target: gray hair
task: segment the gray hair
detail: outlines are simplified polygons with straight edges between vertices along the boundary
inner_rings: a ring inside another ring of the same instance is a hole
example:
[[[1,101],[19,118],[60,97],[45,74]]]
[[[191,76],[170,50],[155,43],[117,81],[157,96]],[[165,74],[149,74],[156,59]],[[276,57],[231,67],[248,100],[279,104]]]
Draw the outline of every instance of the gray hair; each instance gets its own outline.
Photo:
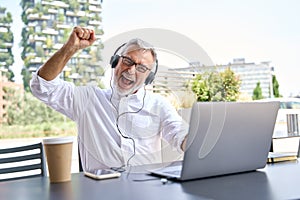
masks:
[[[137,38],[133,39],[132,39],[128,42],[127,42],[123,48],[122,52],[121,50],[121,55],[122,55],[127,52],[130,48],[134,47],[134,50],[143,49],[147,51],[150,51],[153,57],[155,63],[157,59],[157,54],[153,46],[154,45],[152,45],[145,41],[141,39]]]

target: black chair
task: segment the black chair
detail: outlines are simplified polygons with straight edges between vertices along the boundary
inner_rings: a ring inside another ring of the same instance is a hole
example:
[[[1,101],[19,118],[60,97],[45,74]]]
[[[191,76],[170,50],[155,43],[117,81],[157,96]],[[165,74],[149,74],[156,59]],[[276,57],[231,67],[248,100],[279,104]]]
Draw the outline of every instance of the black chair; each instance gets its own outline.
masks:
[[[9,148],[4,149],[0,149],[0,181],[16,180],[17,179],[34,177],[41,176],[46,176],[46,166],[43,148],[43,144],[41,142],[39,143],[25,146]]]
[[[81,163],[81,158],[79,150],[79,144],[78,146],[78,153],[79,167],[79,172],[83,172],[82,161]]]

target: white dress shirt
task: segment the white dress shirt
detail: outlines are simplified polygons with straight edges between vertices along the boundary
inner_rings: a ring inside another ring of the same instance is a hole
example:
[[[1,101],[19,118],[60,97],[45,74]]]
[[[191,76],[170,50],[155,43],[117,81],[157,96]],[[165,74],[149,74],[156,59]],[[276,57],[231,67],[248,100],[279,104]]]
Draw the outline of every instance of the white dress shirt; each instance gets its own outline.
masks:
[[[162,138],[181,152],[181,144],[188,131],[188,125],[178,114],[173,106],[169,104],[165,98],[157,94],[141,89],[135,94],[124,97],[120,97],[111,89],[101,89],[95,86],[75,86],[73,83],[64,81],[58,78],[50,81],[47,81],[37,75],[37,73],[34,73],[30,84],[32,94],[49,106],[73,120],[77,123],[78,135],[78,142],[82,165],[84,170],[100,168],[120,167],[128,164],[133,165],[156,163],[162,162],[162,152],[161,140]]]

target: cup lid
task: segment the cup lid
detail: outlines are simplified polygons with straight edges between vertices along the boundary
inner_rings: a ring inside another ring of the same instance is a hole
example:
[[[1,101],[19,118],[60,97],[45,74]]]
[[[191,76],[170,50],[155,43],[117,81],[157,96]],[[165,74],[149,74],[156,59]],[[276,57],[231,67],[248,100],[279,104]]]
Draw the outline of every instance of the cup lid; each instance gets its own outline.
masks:
[[[47,138],[43,139],[43,144],[59,144],[72,143],[74,139],[74,137],[72,136],[68,136],[64,137],[59,137]]]

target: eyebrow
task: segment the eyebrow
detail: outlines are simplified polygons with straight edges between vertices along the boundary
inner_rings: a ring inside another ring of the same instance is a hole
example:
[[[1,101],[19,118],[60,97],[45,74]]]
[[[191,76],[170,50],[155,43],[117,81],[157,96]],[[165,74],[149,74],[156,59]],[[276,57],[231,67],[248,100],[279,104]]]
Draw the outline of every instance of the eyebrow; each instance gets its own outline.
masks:
[[[136,60],[132,60],[134,59],[129,56],[125,55],[121,55],[121,57],[124,57],[129,59],[136,65],[142,65],[146,67],[147,67],[147,65],[142,63],[138,63],[134,61]]]

